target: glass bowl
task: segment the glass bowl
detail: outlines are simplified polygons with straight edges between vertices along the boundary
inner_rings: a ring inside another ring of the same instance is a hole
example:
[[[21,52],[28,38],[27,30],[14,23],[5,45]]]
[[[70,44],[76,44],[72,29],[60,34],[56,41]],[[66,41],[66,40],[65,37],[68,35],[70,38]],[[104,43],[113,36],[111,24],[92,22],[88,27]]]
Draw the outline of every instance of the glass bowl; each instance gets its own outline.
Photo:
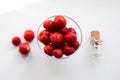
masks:
[[[78,40],[80,44],[78,48],[77,47],[77,51],[76,49],[75,51],[72,55],[73,55],[77,53],[80,49],[80,47],[82,43],[82,32],[80,27],[76,21],[70,17],[63,15],[59,15],[62,16],[66,19],[67,23],[66,25],[68,29],[70,27],[74,28],[77,34],[77,42]],[[38,46],[40,49],[41,53],[48,57],[49,59],[49,57],[52,58],[56,58],[53,56],[48,56],[47,53],[46,55],[44,51],[44,47],[45,45],[38,40],[38,36],[41,31],[46,29],[43,27],[43,25],[44,21],[48,20],[52,20],[53,21],[55,17],[56,16],[58,15],[53,15],[55,16],[51,16],[49,17],[41,23],[37,31],[37,42]],[[63,59],[71,56],[70,54],[70,56],[63,55],[62,58],[59,59]]]

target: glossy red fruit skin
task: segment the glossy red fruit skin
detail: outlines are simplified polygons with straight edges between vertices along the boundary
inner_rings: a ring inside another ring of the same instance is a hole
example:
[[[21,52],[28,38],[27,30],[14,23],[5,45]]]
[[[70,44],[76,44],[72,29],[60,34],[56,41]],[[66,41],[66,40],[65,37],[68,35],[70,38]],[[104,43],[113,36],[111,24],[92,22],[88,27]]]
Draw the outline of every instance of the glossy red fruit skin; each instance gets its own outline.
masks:
[[[51,20],[45,20],[43,24],[43,27],[48,30],[51,31],[52,31],[53,27],[53,21]]]
[[[58,49],[54,49],[53,52],[54,57],[58,58],[62,58],[63,54],[63,51],[61,49],[57,48]]]
[[[75,49],[76,51],[80,45],[79,40],[78,42],[77,40],[73,46]]]
[[[31,30],[26,30],[24,33],[24,39],[27,41],[31,42],[34,38],[34,32]]]
[[[38,36],[45,35],[49,36],[50,34],[50,32],[48,30],[44,30],[40,32]]]
[[[50,40],[50,35],[49,31],[45,30],[41,31],[38,35],[38,40],[44,44],[46,45],[49,44]]]
[[[39,37],[39,41],[46,45],[50,43],[49,38],[49,36],[45,35],[43,35]]]
[[[12,38],[12,44],[16,46],[17,46],[21,43],[21,39],[17,36],[16,36]]]
[[[72,33],[77,34],[74,28],[71,27],[67,29],[66,33]]]
[[[50,56],[53,56],[53,48],[51,44],[47,44],[49,45],[45,45],[44,50],[45,53]]]
[[[53,46],[60,46],[62,43],[63,39],[63,35],[58,32],[54,32],[54,33],[50,35],[50,42],[51,42]]]
[[[69,46],[64,46],[64,49],[63,50],[65,55],[68,56],[74,53],[75,51],[75,49],[73,47]]]
[[[68,45],[72,45],[73,44],[77,41],[77,37],[76,34],[72,33],[68,33],[64,35],[64,42],[68,44]]]
[[[58,15],[56,16],[55,16],[53,24],[54,29],[61,29],[65,27],[67,22],[66,23],[66,18],[65,20],[64,16]]]
[[[28,55],[30,51],[30,47],[29,43],[25,42],[23,43],[21,43],[19,47],[19,52],[24,55]]]
[[[67,33],[67,29],[69,28],[65,27],[64,28],[59,30],[58,32],[62,34],[63,35],[65,35]]]

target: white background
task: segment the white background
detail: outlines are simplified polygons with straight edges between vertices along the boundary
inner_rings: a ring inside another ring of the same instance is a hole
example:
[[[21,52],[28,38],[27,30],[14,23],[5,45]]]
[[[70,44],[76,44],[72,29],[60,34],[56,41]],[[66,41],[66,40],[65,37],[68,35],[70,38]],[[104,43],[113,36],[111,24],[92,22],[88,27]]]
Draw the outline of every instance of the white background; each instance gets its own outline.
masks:
[[[0,7],[1,12],[0,19],[0,31],[1,35],[0,42],[0,80],[120,80],[120,46],[119,48],[120,42],[120,36],[119,38],[120,30],[120,1],[118,0],[64,0],[43,0],[34,2],[32,0],[29,2],[25,0],[25,4],[22,0],[22,2],[17,1],[15,2],[10,2],[10,1],[7,3],[8,0],[5,0],[6,2],[3,1],[2,7]],[[83,41],[81,45],[80,50],[76,53],[68,58],[60,60],[55,59],[46,57],[45,55],[41,53],[39,47],[38,47],[36,42],[36,38],[34,39],[32,43],[30,43],[31,48],[31,52],[28,56],[24,57],[18,52],[18,47],[14,47],[11,43],[11,38],[16,35],[20,36],[23,42],[25,41],[22,36],[25,29],[31,29],[36,32],[38,28],[42,21],[46,19],[48,17],[56,14],[60,14],[69,16],[76,20],[81,27],[83,35]],[[90,31],[92,30],[95,29],[100,30],[101,34],[101,38],[103,41],[103,45],[99,47],[99,49],[98,50],[94,50],[89,43],[89,39]],[[100,56],[96,57],[95,58],[93,54],[97,52]]]
[[[0,14],[3,14],[10,11],[22,8],[25,8],[23,7],[34,2],[39,1],[37,0],[0,0]]]

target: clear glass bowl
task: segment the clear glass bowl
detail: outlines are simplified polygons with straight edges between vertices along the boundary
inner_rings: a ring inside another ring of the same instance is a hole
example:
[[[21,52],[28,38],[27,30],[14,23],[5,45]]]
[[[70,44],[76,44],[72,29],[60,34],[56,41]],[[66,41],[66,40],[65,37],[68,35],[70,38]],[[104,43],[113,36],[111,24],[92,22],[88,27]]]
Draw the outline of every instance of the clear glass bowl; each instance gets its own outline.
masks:
[[[60,15],[65,17],[63,18],[65,18],[67,22],[66,27],[67,25],[67,28],[71,27],[74,28],[77,34],[77,40],[79,41],[80,45],[76,51],[71,55],[73,55],[77,53],[80,49],[80,47],[82,43],[82,32],[80,27],[76,21],[70,17],[63,15]],[[40,48],[41,53],[45,55],[49,58],[50,57],[50,58],[54,57],[55,58],[54,56],[49,56],[48,55],[44,53],[44,44],[42,43],[37,39],[37,43],[39,48]],[[39,34],[42,30],[46,30],[45,29],[43,26],[44,20],[40,25],[37,31],[37,38]],[[52,16],[51,16],[46,19],[47,20],[54,20],[55,16],[58,16],[56,15]],[[66,56],[64,54],[62,58],[59,59],[63,59],[71,56],[70,54],[70,56]]]

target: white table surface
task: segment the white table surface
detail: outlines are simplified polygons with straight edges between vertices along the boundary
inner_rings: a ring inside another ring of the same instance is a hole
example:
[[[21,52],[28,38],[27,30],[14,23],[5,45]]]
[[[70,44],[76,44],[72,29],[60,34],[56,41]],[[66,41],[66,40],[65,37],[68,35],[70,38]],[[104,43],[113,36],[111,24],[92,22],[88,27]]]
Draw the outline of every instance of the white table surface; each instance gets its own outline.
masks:
[[[92,0],[42,0],[35,3],[28,5],[23,8],[16,10],[0,15],[0,31],[1,35],[0,42],[0,80],[120,80],[120,46],[119,48],[120,42],[120,35],[119,37],[120,31],[120,1],[118,0],[98,0],[100,1]],[[26,57],[21,56],[18,51],[18,47],[14,47],[11,43],[11,38],[16,35],[20,36],[21,37],[23,42],[24,42],[22,35],[25,29],[31,29],[36,32],[39,26],[43,20],[52,15],[57,15],[55,14],[60,14],[69,16],[76,20],[81,27],[83,35],[83,41],[80,49],[78,52],[66,59],[61,60],[57,60],[53,58],[48,58],[43,54],[41,53],[39,48],[38,47],[36,41],[36,37],[30,45],[31,46],[31,50],[30,54]],[[103,44],[97,51],[100,56],[98,57],[94,57],[93,55],[96,51],[93,49],[89,43],[89,39],[90,31],[92,30],[95,29],[100,30],[101,34],[101,39],[103,40]]]
[[[31,4],[39,0],[0,0],[0,15],[5,13],[8,12],[22,8],[24,8],[26,5]]]

